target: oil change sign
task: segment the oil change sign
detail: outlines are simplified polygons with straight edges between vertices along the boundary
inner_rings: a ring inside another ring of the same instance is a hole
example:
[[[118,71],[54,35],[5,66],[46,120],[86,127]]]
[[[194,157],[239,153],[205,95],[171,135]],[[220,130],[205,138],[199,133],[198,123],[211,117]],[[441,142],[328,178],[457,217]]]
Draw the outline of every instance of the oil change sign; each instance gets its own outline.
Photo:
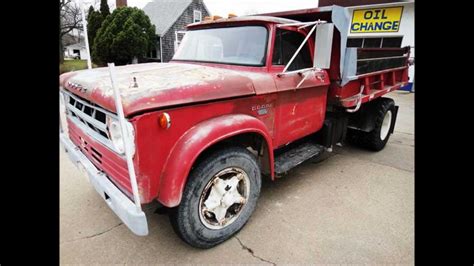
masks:
[[[403,7],[389,7],[385,8],[377,8],[354,10],[351,25],[350,33],[370,33],[393,32],[398,32],[400,27],[400,23],[403,11]]]

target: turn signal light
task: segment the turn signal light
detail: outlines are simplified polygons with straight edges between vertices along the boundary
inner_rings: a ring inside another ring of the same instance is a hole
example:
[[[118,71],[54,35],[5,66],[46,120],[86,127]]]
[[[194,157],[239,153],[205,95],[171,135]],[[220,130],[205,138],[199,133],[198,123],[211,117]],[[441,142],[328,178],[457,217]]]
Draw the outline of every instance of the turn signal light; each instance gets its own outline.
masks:
[[[159,123],[160,127],[164,129],[168,129],[171,125],[171,122],[170,117],[168,113],[162,113],[159,118]]]

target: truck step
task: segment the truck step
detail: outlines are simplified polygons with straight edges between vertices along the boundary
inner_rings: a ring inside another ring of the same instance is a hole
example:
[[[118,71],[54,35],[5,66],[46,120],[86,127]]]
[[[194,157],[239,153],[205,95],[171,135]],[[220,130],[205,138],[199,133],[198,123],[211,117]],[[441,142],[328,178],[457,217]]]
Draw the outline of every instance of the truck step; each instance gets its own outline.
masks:
[[[308,160],[316,157],[322,154],[325,149],[324,146],[319,145],[311,142],[306,142],[281,154],[277,155],[275,158],[275,172],[277,176],[283,174],[287,172],[291,169],[304,162]]]

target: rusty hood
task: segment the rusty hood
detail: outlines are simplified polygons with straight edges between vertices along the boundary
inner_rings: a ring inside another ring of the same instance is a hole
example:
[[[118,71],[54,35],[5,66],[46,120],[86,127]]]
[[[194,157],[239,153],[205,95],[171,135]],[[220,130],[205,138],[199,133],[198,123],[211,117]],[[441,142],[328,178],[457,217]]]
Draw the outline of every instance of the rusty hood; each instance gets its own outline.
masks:
[[[144,111],[169,106],[242,96],[255,95],[255,84],[261,84],[255,80],[268,79],[267,75],[206,66],[193,64],[177,63],[147,63],[143,64],[120,66],[116,67],[117,86],[120,88],[125,116],[129,116]],[[66,73],[60,76],[60,85],[69,91],[103,107],[110,111],[115,112],[114,96],[109,73],[109,69],[107,67]]]

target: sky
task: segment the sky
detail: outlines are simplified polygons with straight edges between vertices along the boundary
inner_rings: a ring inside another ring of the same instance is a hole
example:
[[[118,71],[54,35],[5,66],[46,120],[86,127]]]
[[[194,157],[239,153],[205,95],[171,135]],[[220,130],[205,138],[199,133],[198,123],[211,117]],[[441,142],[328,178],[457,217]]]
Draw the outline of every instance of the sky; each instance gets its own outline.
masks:
[[[244,15],[280,11],[317,7],[318,3],[318,0],[203,0],[212,15],[217,15],[225,17],[230,13],[233,13],[240,16]],[[152,0],[128,0],[128,6],[132,6],[142,8]],[[84,0],[85,5],[87,6],[94,2],[98,8],[100,2],[99,0]],[[115,9],[115,0],[109,0],[108,2],[111,9]]]

